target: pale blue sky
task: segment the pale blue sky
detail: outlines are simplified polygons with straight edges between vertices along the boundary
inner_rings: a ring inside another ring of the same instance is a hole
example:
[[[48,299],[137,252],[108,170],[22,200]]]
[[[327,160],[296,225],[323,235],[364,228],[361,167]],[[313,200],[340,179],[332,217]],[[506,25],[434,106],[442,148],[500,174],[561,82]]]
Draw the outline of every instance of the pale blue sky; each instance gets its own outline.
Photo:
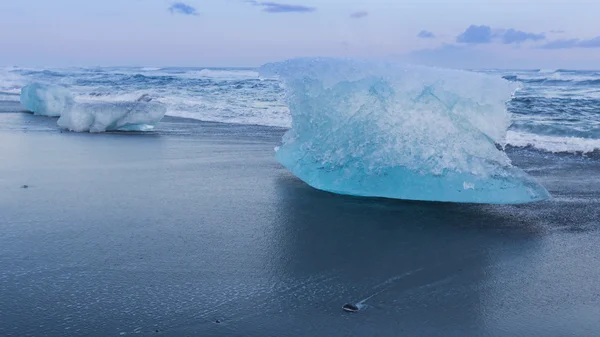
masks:
[[[72,65],[225,66],[256,66],[266,62],[301,56],[339,56],[385,58],[395,57],[411,62],[453,67],[564,68],[600,68],[600,37],[600,24],[598,20],[600,1],[594,0],[549,1],[535,0],[450,0],[286,0],[262,1],[242,0],[101,0],[2,0],[0,4],[0,29],[2,33],[0,59],[2,65],[66,66]]]

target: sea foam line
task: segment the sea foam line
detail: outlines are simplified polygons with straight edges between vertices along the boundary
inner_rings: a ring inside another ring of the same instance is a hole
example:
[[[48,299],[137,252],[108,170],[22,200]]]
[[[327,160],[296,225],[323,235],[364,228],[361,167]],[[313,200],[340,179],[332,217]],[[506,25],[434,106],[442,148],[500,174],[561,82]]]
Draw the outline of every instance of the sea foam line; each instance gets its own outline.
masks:
[[[588,153],[600,150],[600,139],[592,139],[576,137],[564,137],[541,135],[527,133],[523,133],[512,131],[508,131],[507,136],[507,144],[516,147],[532,147],[536,149],[554,153]]]

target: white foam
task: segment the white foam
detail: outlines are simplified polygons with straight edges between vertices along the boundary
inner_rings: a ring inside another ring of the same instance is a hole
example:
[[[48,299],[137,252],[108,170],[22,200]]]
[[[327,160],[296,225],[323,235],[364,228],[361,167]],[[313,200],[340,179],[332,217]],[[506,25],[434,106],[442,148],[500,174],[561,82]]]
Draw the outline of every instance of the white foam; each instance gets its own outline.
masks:
[[[282,105],[278,106],[274,105],[267,108],[261,107],[262,102],[251,103],[244,107],[233,107],[225,102],[195,101],[188,99],[175,104],[172,101],[177,99],[174,97],[164,97],[157,100],[168,105],[167,115],[205,121],[238,124],[270,126],[288,128],[291,126],[291,115],[288,108]]]
[[[541,135],[511,131],[508,131],[507,136],[507,144],[517,147],[526,147],[530,146],[537,149],[555,153],[589,153],[600,149],[600,139],[592,139],[576,137],[564,137]]]

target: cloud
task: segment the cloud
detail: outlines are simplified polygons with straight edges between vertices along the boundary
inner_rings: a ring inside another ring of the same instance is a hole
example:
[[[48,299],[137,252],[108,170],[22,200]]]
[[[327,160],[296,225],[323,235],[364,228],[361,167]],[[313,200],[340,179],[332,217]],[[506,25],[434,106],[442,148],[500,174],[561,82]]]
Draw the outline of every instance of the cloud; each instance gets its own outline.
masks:
[[[176,2],[178,3],[173,3],[168,9],[172,14],[176,14],[189,15],[195,16],[198,15],[197,10],[193,7],[184,3],[180,2]]]
[[[563,49],[576,48],[579,41],[578,39],[565,39],[563,40],[558,40],[552,41],[542,46],[541,47],[541,48],[546,49]]]
[[[481,44],[486,43],[491,43],[493,35],[492,32],[491,27],[482,25],[482,26],[471,25],[461,34],[456,38],[456,42],[461,43]]]
[[[417,37],[425,39],[431,39],[435,38],[435,36],[432,32],[425,30],[421,30],[417,35]]]
[[[507,30],[500,34],[500,36],[502,43],[506,44],[519,43],[524,42],[528,40],[537,41],[545,39],[547,37],[543,34],[527,33],[528,32],[519,31],[511,28]]]
[[[300,13],[305,13],[312,12],[316,11],[317,8],[300,5],[293,5],[283,4],[271,2],[257,2],[257,5],[264,7],[263,11],[270,13],[293,13],[291,12]]]
[[[351,18],[359,19],[368,16],[368,12],[366,11],[358,11],[351,14],[350,15]]]
[[[552,41],[540,47],[540,48],[545,49],[561,49],[584,48],[600,48],[600,36],[594,38],[585,40],[577,39],[565,39]]]
[[[263,7],[263,11],[269,13],[307,13],[316,11],[316,8],[307,6],[299,5],[295,5],[283,4],[272,2],[262,2],[255,0],[241,0],[254,6]]]
[[[484,44],[499,41],[504,44],[521,43],[529,40],[534,41],[542,40],[546,38],[545,34],[541,33],[539,34],[520,31],[512,28],[508,29],[502,29],[492,30],[491,26],[481,25],[482,26],[471,25],[464,32],[457,36],[456,40],[458,43],[479,44]]]
[[[600,36],[587,40],[583,40],[579,41],[578,46],[584,48],[600,48]]]

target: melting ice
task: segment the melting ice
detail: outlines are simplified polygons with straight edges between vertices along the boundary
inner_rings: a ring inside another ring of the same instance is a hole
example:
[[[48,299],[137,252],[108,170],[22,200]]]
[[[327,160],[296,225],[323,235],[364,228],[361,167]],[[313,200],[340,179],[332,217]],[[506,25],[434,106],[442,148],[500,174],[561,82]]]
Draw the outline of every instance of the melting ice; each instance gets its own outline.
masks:
[[[144,95],[134,102],[106,102],[84,103],[76,102],[66,88],[39,84],[31,84],[22,88],[20,101],[23,106],[34,114],[59,117],[57,124],[62,128],[78,132],[101,132],[114,130],[125,131],[146,131],[154,128],[157,123],[163,118],[166,112],[166,108],[163,104],[151,101],[149,97]]]
[[[550,196],[543,187],[521,170],[511,165],[509,157],[496,145],[504,144],[510,118],[505,105],[517,88],[516,84],[489,75],[455,70],[446,70],[389,63],[344,59],[308,58],[268,64],[261,67],[261,76],[279,76],[286,87],[288,105],[293,118],[292,127],[283,137],[283,143],[276,152],[276,159],[298,177],[315,188],[341,194],[419,200],[484,203],[523,203],[546,199]]]
[[[70,92],[65,87],[43,85],[43,84],[34,83],[26,86],[21,89],[20,103],[28,110],[38,115],[57,117],[70,108],[74,104],[74,100]]]

